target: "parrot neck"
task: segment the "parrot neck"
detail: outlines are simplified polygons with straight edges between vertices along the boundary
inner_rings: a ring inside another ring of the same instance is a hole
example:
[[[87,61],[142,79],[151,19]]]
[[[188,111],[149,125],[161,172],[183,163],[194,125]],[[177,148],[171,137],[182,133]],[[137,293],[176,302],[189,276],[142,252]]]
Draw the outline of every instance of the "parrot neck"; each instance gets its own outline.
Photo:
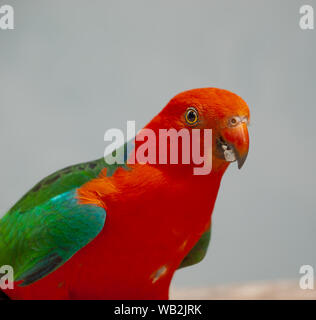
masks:
[[[126,202],[131,201],[131,203],[135,200],[139,202],[139,195],[145,195],[154,189],[157,194],[161,194],[170,188],[177,188],[179,197],[183,197],[183,193],[197,194],[201,201],[207,201],[207,198],[212,197],[216,198],[222,177],[229,165],[229,163],[221,161],[214,161],[212,171],[206,175],[193,175],[191,166],[177,165],[157,165],[141,164],[137,163],[132,165],[128,163],[127,168],[119,167],[112,176],[108,177],[106,173],[106,169],[103,170],[99,177],[88,182],[78,189],[77,193],[80,202],[84,204],[92,204],[100,206],[106,209],[118,200]]]

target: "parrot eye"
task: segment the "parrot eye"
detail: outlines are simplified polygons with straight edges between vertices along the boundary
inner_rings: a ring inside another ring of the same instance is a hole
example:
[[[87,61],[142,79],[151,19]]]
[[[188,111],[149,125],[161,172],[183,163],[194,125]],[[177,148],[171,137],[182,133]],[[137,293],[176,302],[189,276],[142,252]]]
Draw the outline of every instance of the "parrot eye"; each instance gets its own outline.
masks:
[[[240,118],[236,116],[234,117],[232,117],[229,121],[229,125],[231,126],[235,126],[240,122]]]
[[[186,111],[185,115],[185,119],[188,125],[192,126],[196,124],[198,121],[198,114],[197,110],[193,107],[189,107]]]

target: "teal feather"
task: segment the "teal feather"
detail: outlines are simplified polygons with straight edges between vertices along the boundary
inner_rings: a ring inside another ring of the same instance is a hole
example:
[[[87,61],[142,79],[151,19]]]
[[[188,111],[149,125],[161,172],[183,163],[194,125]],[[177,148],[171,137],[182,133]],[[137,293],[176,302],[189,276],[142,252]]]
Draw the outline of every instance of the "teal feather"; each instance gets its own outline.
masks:
[[[33,208],[25,212],[16,211],[0,220],[0,265],[4,265],[9,264],[14,268],[16,281],[23,280],[22,285],[26,285],[34,282],[45,276],[59,267],[67,261],[73,255],[97,236],[104,226],[106,214],[103,208],[92,205],[85,205],[79,204],[76,195],[76,189],[57,196],[40,205]]]

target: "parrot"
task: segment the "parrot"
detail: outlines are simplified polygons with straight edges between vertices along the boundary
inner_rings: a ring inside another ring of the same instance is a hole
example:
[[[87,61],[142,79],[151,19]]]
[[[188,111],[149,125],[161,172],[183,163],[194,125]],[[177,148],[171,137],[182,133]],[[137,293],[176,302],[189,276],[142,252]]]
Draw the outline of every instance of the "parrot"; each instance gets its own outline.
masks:
[[[167,104],[144,128],[156,132],[161,129],[186,129],[190,134],[196,129],[212,129],[212,136],[208,148],[211,170],[206,174],[194,175],[192,169],[193,163],[163,163],[129,162],[132,153],[141,148],[141,142],[135,142],[132,152],[128,153],[126,143],[113,152],[124,156],[122,163],[108,163],[107,157],[67,167],[44,178],[20,199],[0,220],[0,266],[9,265],[14,271],[13,287],[0,289],[9,299],[28,300],[72,300],[83,299],[114,300],[118,299],[149,300],[169,300],[170,285],[176,270],[197,264],[205,257],[210,242],[212,216],[222,177],[230,164],[235,161],[240,169],[248,156],[249,142],[248,126],[250,119],[250,112],[247,104],[240,96],[227,90],[211,87],[186,90],[176,95]]]

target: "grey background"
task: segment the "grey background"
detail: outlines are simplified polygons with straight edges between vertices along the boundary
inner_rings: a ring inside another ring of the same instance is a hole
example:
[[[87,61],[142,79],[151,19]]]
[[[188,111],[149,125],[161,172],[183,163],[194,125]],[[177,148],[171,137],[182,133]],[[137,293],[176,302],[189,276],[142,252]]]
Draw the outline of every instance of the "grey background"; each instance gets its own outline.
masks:
[[[241,172],[233,164],[224,177],[213,216],[213,239],[206,259],[197,266],[179,271],[173,281],[178,286],[224,283],[299,277],[299,267],[303,264],[311,264],[316,268],[315,243],[316,239],[315,192],[315,121],[316,31],[302,31],[299,27],[299,6],[308,3],[316,7],[316,1],[251,1],[199,1],[195,0],[125,1],[118,0],[106,1],[20,1],[0,0],[0,4],[12,4],[15,9],[15,31],[0,31],[0,209],[1,215],[31,187],[43,177],[62,167],[102,156],[105,146],[103,139],[105,130],[114,127],[125,129],[126,120],[136,120],[139,127],[145,125],[176,93],[191,88],[213,86],[229,89],[241,95],[250,105],[252,116],[250,131],[251,143],[249,158]]]

